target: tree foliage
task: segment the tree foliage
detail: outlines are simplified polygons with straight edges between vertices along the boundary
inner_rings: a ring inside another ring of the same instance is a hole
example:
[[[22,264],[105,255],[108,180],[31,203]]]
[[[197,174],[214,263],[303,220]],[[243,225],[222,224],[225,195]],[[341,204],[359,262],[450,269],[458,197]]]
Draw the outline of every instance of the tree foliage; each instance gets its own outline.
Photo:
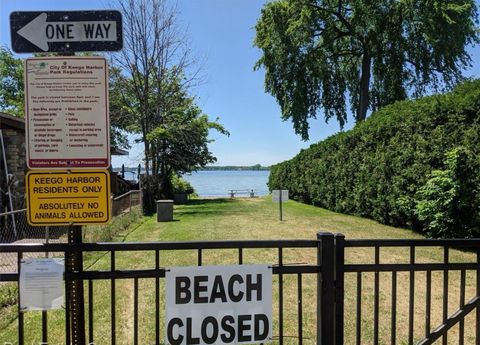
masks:
[[[465,49],[466,45],[478,42],[476,23],[477,13],[475,0],[440,1],[396,0],[278,0],[266,4],[256,25],[255,45],[261,49],[263,54],[255,68],[265,67],[265,87],[279,102],[284,120],[291,119],[295,130],[304,140],[308,139],[309,119],[315,118],[322,108],[326,120],[336,118],[342,127],[347,120],[347,104],[349,104],[357,122],[364,120],[369,108],[375,110],[383,106],[406,98],[411,94],[418,96],[424,94],[431,87],[438,90],[440,86],[451,87],[460,80],[462,69],[470,64],[471,59]]]
[[[288,189],[293,198],[338,212],[368,217],[388,225],[409,227],[435,237],[480,236],[480,79],[459,85],[450,93],[422,98],[415,101],[404,101],[382,108],[352,130],[337,134],[302,151],[292,159],[271,167],[269,189]]]
[[[0,47],[0,111],[8,113],[15,116],[22,117],[24,116],[24,77],[22,60],[14,57],[10,50],[4,47]]]
[[[194,64],[186,38],[178,27],[176,9],[166,0],[126,0],[118,3],[123,15],[124,49],[117,55],[113,55],[113,62],[121,73],[118,77],[119,107],[133,119],[128,128],[139,135],[138,141],[144,144],[144,159],[146,171],[144,204],[147,212],[155,210],[155,200],[166,197],[171,197],[171,180],[173,175],[192,171],[216,160],[208,149],[208,136],[210,128],[225,134],[229,134],[218,122],[209,120],[207,115],[203,114],[189,94],[192,84],[196,82],[196,73],[186,73],[194,70]]]

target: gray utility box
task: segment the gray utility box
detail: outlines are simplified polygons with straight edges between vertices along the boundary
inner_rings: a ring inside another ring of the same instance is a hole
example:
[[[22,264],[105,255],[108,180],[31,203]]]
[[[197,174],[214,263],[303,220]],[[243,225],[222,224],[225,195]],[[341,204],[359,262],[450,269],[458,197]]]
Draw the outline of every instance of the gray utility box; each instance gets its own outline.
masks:
[[[174,193],[173,198],[174,196],[174,203],[177,204],[186,204],[188,199],[188,194],[186,193]]]
[[[173,207],[174,201],[172,200],[157,200],[157,222],[173,221]]]

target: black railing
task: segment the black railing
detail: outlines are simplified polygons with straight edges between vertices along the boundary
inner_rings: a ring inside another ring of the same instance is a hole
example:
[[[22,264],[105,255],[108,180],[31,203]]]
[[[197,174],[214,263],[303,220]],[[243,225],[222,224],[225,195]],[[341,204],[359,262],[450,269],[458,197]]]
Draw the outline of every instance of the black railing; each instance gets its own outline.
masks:
[[[16,253],[18,263],[28,253],[49,252],[62,253],[67,256],[81,250],[85,263],[83,269],[65,272],[66,285],[79,280],[85,282],[85,340],[90,343],[130,344],[163,343],[162,307],[163,303],[162,279],[165,275],[165,267],[176,265],[193,265],[266,263],[270,265],[275,276],[274,292],[274,342],[282,345],[291,343],[344,344],[392,344],[409,343],[430,344],[441,338],[443,343],[480,344],[480,239],[468,240],[347,240],[340,234],[319,233],[316,240],[284,240],[138,243],[34,244],[0,244],[0,253]],[[41,330],[34,342],[48,341],[49,327],[47,316],[51,312],[42,314],[42,327],[34,325],[32,319],[25,323],[25,313],[18,313],[18,344],[31,343],[24,340],[27,333],[31,339],[34,329]],[[71,331],[71,306],[68,302],[62,321],[65,326],[64,336],[59,343],[69,344],[75,336]],[[20,274],[16,271],[0,274],[0,282],[17,282]],[[135,255],[150,259],[148,264],[137,268]],[[126,311],[132,338],[125,339],[125,315]],[[124,280],[130,280],[128,293],[119,288],[127,286]],[[149,334],[145,335],[146,322],[151,322]],[[475,321],[465,321],[472,313]],[[452,249],[469,250],[466,254]],[[440,303],[441,307],[433,309],[435,303]],[[171,252],[183,253],[174,257]],[[95,263],[103,268],[97,269]]]
[[[356,276],[356,314],[337,319],[337,329],[343,329],[348,317],[355,317],[355,344],[363,344],[367,341],[374,344],[388,343],[393,345],[406,342],[410,344],[432,344],[441,337],[443,345],[448,343],[448,331],[458,325],[457,335],[450,343],[460,344],[469,343],[480,344],[480,239],[431,240],[427,239],[413,240],[345,240],[341,237],[337,237],[336,249],[341,253],[337,258],[336,268],[337,276],[344,277],[352,274]],[[364,304],[365,295],[363,283],[365,274],[373,274],[373,303]],[[350,251],[355,251],[358,256],[359,251],[369,251],[370,257],[363,262],[346,263],[345,256]],[[373,339],[363,339],[363,330],[366,326],[361,324],[367,317],[366,313],[372,313]],[[471,260],[465,261],[463,257],[461,261],[453,262],[449,259],[452,248],[470,253]],[[469,324],[472,333],[467,342],[465,334],[465,317],[474,310],[476,311],[475,321]],[[471,272],[474,291],[470,300],[466,302],[466,275]],[[391,300],[384,302],[384,309],[390,309],[390,320],[381,319],[380,304],[380,297]],[[440,315],[433,315],[431,310],[435,294],[437,300],[441,300]],[[417,252],[428,250],[431,262],[419,262]],[[343,332],[336,332],[337,344],[343,344]],[[407,290],[398,290],[399,274]],[[458,298],[458,307],[452,306],[454,302],[449,300],[453,294]],[[448,276],[453,272],[459,275],[458,281],[452,281]],[[380,325],[383,320],[384,326],[383,342],[380,339]],[[404,297],[407,307],[400,305],[398,300],[400,295]],[[394,255],[401,257],[402,263],[391,262]],[[406,319],[399,325],[398,315],[405,315]],[[422,317],[418,317],[417,309],[424,311]],[[404,334],[398,335],[399,329]],[[389,293],[381,293],[386,289]],[[436,280],[431,276],[436,274]],[[420,281],[424,286],[418,286]],[[434,325],[434,316],[437,321]],[[384,279],[380,279],[381,273]],[[421,275],[421,279],[415,279]]]
[[[235,252],[228,264],[241,264],[262,261],[262,256],[258,251],[269,252],[268,258],[276,257],[267,263],[272,265],[272,272],[277,278],[275,292],[278,296],[276,312],[276,335],[274,339],[280,344],[293,339],[296,343],[303,344],[305,338],[313,339],[305,334],[305,327],[303,295],[305,287],[302,283],[302,278],[305,274],[316,276],[320,274],[320,266],[316,261],[316,254],[311,255],[312,263],[292,264],[288,258],[295,257],[294,252],[287,256],[285,251],[306,249],[319,250],[319,240],[280,240],[268,241],[255,241],[175,242],[141,243],[88,243],[77,245],[55,244],[21,245],[8,244],[0,245],[0,252],[16,252],[19,263],[25,253],[40,252],[70,253],[82,251],[85,259],[94,253],[110,259],[109,269],[96,270],[88,268],[77,272],[65,272],[66,283],[82,280],[86,283],[85,303],[86,339],[89,343],[96,343],[97,337],[95,318],[95,305],[99,298],[110,297],[109,336],[97,343],[104,343],[107,338],[111,344],[126,343],[124,339],[119,340],[118,329],[118,287],[117,283],[119,279],[128,279],[133,281],[133,304],[131,312],[133,328],[132,344],[139,344],[139,316],[143,311],[139,310],[139,298],[142,293],[153,293],[154,323],[154,335],[152,343],[159,344],[163,343],[162,338],[161,308],[162,300],[160,285],[160,279],[165,277],[165,268],[161,258],[172,251],[193,252],[183,263],[189,265],[197,265],[212,264],[208,256],[210,252],[218,250]],[[123,254],[133,255],[136,251],[153,258],[149,268],[140,268],[130,269],[118,267],[118,258]],[[296,293],[296,308],[285,310],[284,304],[287,275],[293,278],[288,280],[288,285],[297,285],[293,289]],[[26,344],[25,335],[29,330],[25,328],[24,313],[18,313],[18,344]],[[99,281],[110,282],[109,293],[103,296],[95,296],[95,284]],[[19,280],[19,272],[0,274],[0,282],[15,282]],[[139,279],[143,280],[154,279],[154,291],[139,290]],[[42,332],[39,336],[44,342],[48,341],[47,313],[43,313]],[[68,302],[64,318],[66,329],[70,329],[71,312]],[[66,331],[64,341],[68,344],[72,341],[73,333]],[[308,315],[309,325],[315,326],[316,315]],[[290,333],[285,333],[285,320],[288,316]],[[296,325],[292,325],[292,319],[296,319]],[[68,300],[68,291],[66,287],[66,295]],[[222,264],[220,259],[216,264]]]

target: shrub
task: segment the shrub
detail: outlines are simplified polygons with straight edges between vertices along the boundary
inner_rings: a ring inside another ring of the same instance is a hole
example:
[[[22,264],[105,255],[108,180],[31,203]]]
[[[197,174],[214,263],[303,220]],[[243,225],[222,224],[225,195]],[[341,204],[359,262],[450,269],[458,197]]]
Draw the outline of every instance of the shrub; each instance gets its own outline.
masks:
[[[477,202],[475,198],[475,185],[472,179],[472,161],[467,150],[463,148],[456,148],[446,154],[445,170],[433,170],[425,185],[418,189],[415,213],[424,225],[424,229],[429,236],[434,237],[450,238],[455,237],[472,237],[478,233],[479,217]]]
[[[171,179],[172,189],[173,193],[181,193],[188,192],[193,193],[193,188],[191,184],[186,180],[176,175],[173,175]]]
[[[270,167],[269,189],[289,189],[293,198],[332,210],[371,218],[385,224],[409,227],[422,232],[431,219],[419,215],[425,215],[427,204],[418,204],[422,200],[426,201],[426,190],[419,192],[421,188],[433,188],[434,183],[440,184],[442,188],[448,189],[448,181],[440,180],[441,174],[432,172],[448,170],[446,154],[460,147],[469,158],[462,171],[462,175],[468,175],[468,179],[457,177],[455,181],[469,181],[460,185],[462,200],[471,200],[472,205],[479,205],[480,194],[477,187],[480,183],[480,80],[473,80],[458,86],[450,93],[399,102],[376,111],[368,119],[349,131],[332,136],[303,150],[295,158]],[[474,214],[466,215],[467,208],[462,208],[462,222],[454,222],[470,228],[454,230],[448,236],[469,236],[478,234],[478,228],[474,221],[468,221],[464,218],[478,219],[479,207],[468,210]],[[428,233],[433,236],[447,236],[428,229]],[[430,198],[435,196],[432,191]]]

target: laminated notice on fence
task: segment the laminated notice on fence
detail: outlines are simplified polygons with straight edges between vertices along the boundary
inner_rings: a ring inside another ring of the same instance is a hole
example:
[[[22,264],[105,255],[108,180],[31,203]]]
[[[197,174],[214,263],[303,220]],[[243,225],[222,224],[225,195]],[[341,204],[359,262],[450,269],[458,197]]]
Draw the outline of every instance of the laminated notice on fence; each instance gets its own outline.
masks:
[[[63,278],[64,272],[64,259],[22,259],[20,270],[20,307],[21,311],[41,310],[58,309],[64,306],[64,282]]]
[[[229,266],[174,267],[166,270],[166,343],[171,345],[208,344],[242,344],[265,343],[271,341],[272,335],[272,268],[266,265],[237,265]]]

